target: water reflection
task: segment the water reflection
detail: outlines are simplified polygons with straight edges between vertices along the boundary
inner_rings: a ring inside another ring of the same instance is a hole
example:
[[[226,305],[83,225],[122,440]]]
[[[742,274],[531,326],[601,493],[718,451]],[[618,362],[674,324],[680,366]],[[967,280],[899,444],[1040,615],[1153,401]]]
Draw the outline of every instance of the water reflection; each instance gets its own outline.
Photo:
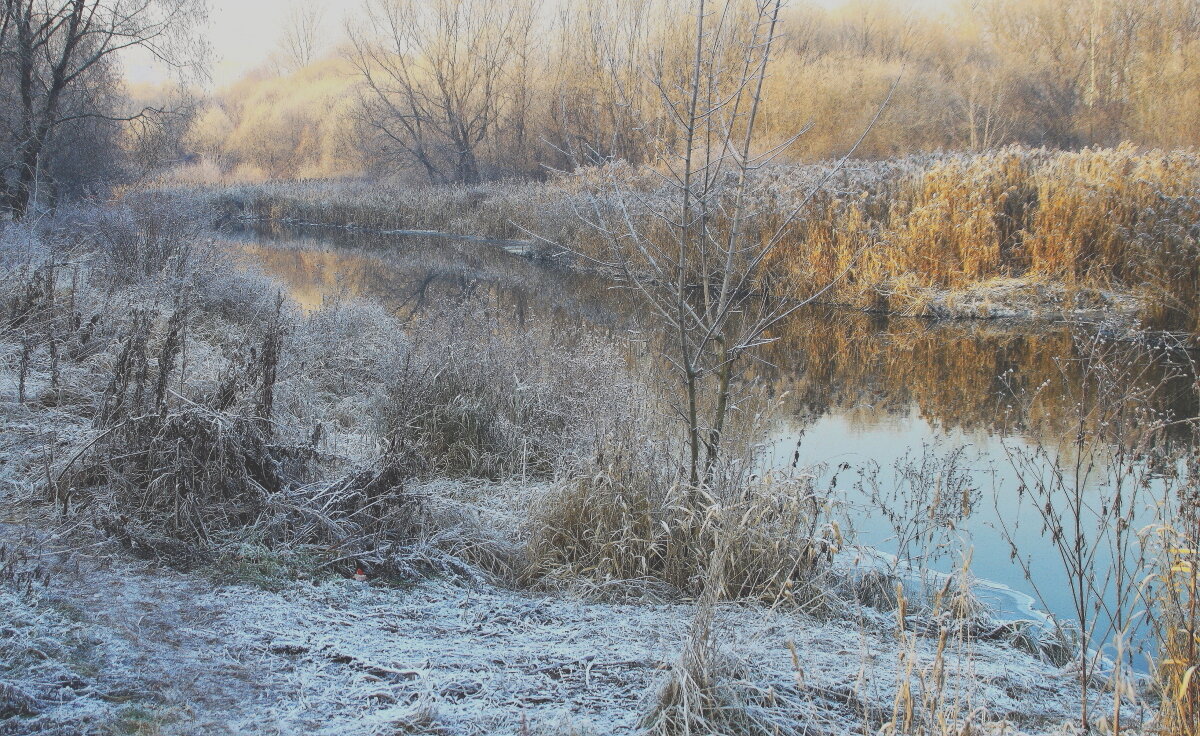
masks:
[[[756,378],[778,392],[790,392],[786,402],[790,416],[816,418],[833,412],[863,427],[912,415],[943,430],[959,430],[976,438],[993,434],[1020,435],[1049,440],[1070,431],[1087,356],[1070,327],[994,322],[933,322],[909,318],[890,319],[839,309],[813,308],[781,325],[764,351],[766,361],[751,368]],[[1152,396],[1158,410],[1179,417],[1197,416],[1198,407],[1188,368],[1181,358],[1130,346],[1127,359],[1144,361],[1138,379],[1161,388]],[[1174,428],[1177,437],[1189,437],[1187,427]],[[1026,402],[1023,398],[1036,394],[1036,401]]]
[[[417,317],[432,304],[478,298],[513,318],[519,326],[530,319],[588,323],[597,328],[615,329],[632,327],[629,311],[618,294],[596,278],[526,259],[495,245],[475,241],[421,236],[386,236],[336,228],[292,227],[275,224],[258,224],[251,228],[228,233],[230,246],[286,285],[292,297],[305,309],[317,309],[324,299],[339,293],[379,299],[406,318]]]
[[[1018,479],[1008,456],[1040,445],[1069,451],[1078,426],[1086,359],[1070,327],[997,323],[934,323],[908,318],[892,319],[815,306],[798,313],[776,329],[760,360],[747,365],[745,376],[778,399],[769,445],[775,464],[849,464],[843,472],[859,476],[878,465],[879,481],[887,485],[893,465],[918,452],[946,453],[962,447],[961,462],[984,499],[973,517],[954,529],[964,545],[975,549],[973,573],[998,583],[986,597],[1016,615],[1027,615],[1032,587],[1011,557],[1001,526],[1007,526],[1025,555],[1049,609],[1060,616],[1070,610],[1070,597],[1059,579],[1057,556],[1044,544],[1037,515],[1018,501]],[[424,310],[445,300],[480,299],[518,326],[534,321],[549,321],[565,330],[591,331],[621,339],[638,334],[641,311],[628,295],[601,278],[533,262],[489,244],[427,237],[374,235],[344,230],[270,227],[230,234],[231,248],[284,283],[295,299],[310,310],[337,292],[379,299],[407,318],[419,319]],[[1185,363],[1168,355],[1129,351],[1138,380],[1158,388],[1146,398],[1153,412],[1183,418],[1200,414],[1194,384]],[[880,515],[869,513],[867,499],[850,493],[859,508],[855,521],[860,541],[887,550],[895,533]],[[1191,428],[1181,423],[1170,431],[1171,442],[1191,443]],[[948,572],[958,561],[947,558],[936,563]]]

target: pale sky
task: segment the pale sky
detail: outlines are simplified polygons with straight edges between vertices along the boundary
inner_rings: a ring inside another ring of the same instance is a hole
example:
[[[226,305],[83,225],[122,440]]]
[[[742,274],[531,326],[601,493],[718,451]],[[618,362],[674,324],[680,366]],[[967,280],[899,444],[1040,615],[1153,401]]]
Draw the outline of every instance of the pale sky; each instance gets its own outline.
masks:
[[[303,0],[208,0],[210,11],[209,23],[205,37],[211,46],[212,58],[209,72],[214,86],[219,87],[232,83],[249,71],[266,63],[279,43],[290,8]],[[134,82],[159,82],[169,75],[141,54],[131,54],[125,61],[127,77]],[[347,13],[361,6],[361,0],[323,0],[327,26],[332,38],[340,37]]]
[[[236,80],[248,71],[266,62],[275,49],[282,35],[289,9],[298,0],[209,0],[211,11],[209,40],[213,47],[214,59],[211,72],[215,83],[218,87]],[[323,0],[326,25],[330,34],[326,40],[340,37],[347,13],[360,7],[361,0]]]
[[[290,8],[306,0],[208,0],[211,12],[206,37],[212,48],[210,71],[213,86],[218,88],[232,83],[248,72],[268,62],[279,43]],[[361,7],[363,0],[316,0],[323,5],[329,35],[326,41],[333,41],[341,37],[345,20]],[[143,54],[134,52],[125,58],[126,74],[131,82],[159,83],[170,79],[170,73],[157,67]],[[953,0],[908,0],[915,5],[931,6],[944,5]],[[797,3],[812,2],[829,7],[841,4],[844,0],[793,0]]]

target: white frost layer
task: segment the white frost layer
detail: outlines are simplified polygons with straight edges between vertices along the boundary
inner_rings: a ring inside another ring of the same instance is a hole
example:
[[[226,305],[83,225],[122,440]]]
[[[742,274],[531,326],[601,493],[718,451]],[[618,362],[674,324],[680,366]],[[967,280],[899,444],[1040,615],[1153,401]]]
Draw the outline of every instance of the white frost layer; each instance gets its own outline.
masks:
[[[40,636],[78,635],[80,626],[95,643],[99,670],[75,702],[47,703],[42,715],[0,721],[0,734],[47,732],[76,718],[120,715],[112,695],[148,705],[163,716],[162,733],[375,734],[407,729],[450,734],[633,733],[656,688],[683,649],[694,607],[686,604],[659,605],[592,603],[483,587],[470,589],[445,581],[426,581],[403,591],[350,581],[299,584],[278,594],[241,586],[215,587],[206,580],[114,558],[102,566],[85,563],[76,573],[60,568],[49,591],[19,605],[73,611],[82,620],[67,631],[43,631]],[[866,713],[891,713],[897,684],[904,675],[897,635],[876,625],[878,615],[859,621],[822,621],[747,605],[722,607],[717,628],[723,649],[744,662],[743,673],[753,686],[778,692],[780,706],[814,733],[860,731]],[[1078,708],[1072,677],[1005,646],[977,642],[948,648],[948,692],[961,696],[964,712],[983,707],[989,720],[1007,720],[1025,732],[1057,730]],[[917,674],[929,667],[936,641],[919,637]],[[0,596],[0,616],[12,613],[16,598]],[[794,642],[802,670],[799,682],[787,641]],[[68,626],[60,615],[39,626]]]

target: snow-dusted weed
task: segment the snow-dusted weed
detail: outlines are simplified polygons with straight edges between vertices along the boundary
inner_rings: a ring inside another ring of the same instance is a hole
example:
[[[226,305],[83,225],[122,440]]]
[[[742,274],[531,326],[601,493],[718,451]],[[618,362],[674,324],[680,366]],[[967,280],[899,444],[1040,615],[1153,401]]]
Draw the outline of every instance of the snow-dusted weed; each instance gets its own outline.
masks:
[[[549,326],[532,323],[517,331],[473,302],[458,307],[450,306],[413,326],[409,352],[393,370],[393,376],[386,384],[386,396],[377,413],[388,444],[416,452],[440,474],[497,477],[545,478],[594,457],[603,450],[605,436],[641,416],[647,389],[632,375],[618,349],[590,336],[556,334]]]
[[[692,498],[673,461],[663,450],[634,436],[610,448],[598,462],[557,483],[539,502],[530,523],[528,582],[543,587],[572,589],[600,596],[696,596],[717,586],[717,599],[752,599],[809,611],[826,610],[832,603],[827,594],[834,582],[831,561],[843,542],[826,499],[807,476],[751,479],[710,486]]]

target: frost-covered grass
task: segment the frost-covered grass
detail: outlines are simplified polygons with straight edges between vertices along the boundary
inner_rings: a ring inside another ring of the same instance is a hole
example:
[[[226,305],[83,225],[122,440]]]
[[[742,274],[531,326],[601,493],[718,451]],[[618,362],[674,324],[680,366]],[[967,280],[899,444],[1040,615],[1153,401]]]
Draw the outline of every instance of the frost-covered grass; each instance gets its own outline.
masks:
[[[115,719],[118,706],[104,701],[95,691],[92,677],[104,666],[97,655],[97,642],[90,637],[88,627],[67,616],[45,601],[41,594],[33,595],[28,591],[0,590],[0,609],[4,622],[0,632],[0,731],[7,734],[62,733],[77,733]]]
[[[708,658],[701,668],[687,654],[683,663],[705,678],[726,706],[741,705],[746,713],[725,712],[726,723],[751,715],[751,722],[778,724],[780,733],[843,734],[887,722],[911,660],[919,673],[932,671],[940,649],[937,636],[898,640],[888,617],[868,609],[847,609],[848,620],[822,619],[749,605],[727,604],[700,611],[694,603],[600,603],[433,578],[402,589],[340,578],[284,584],[274,591],[174,572],[133,560],[103,544],[81,553],[53,555],[51,583],[24,597],[0,588],[0,679],[29,694],[31,711],[0,720],[0,732],[10,734],[69,732],[190,734],[261,733],[631,734],[649,726],[696,629],[697,615],[706,623]],[[969,705],[976,728],[1008,722],[1008,733],[1045,732],[1072,718],[1071,676],[998,642],[979,641],[943,652],[945,691]],[[17,531],[9,526],[0,541],[10,541]],[[751,729],[719,733],[774,733]]]
[[[259,218],[309,224],[344,226],[384,231],[428,231],[505,240],[522,240],[530,238],[529,225],[538,224],[537,234],[562,239],[578,235],[583,229],[573,216],[572,202],[564,198],[561,188],[533,183],[500,182],[469,186],[430,187],[398,182],[384,182],[349,179],[344,180],[291,182],[279,181],[223,187],[164,189],[172,196],[207,201],[221,216]]]
[[[861,595],[862,570],[809,477],[749,481],[743,464],[719,468],[705,498],[683,501],[654,387],[607,344],[535,327],[517,335],[470,301],[406,322],[375,304],[335,298],[308,314],[280,298],[275,284],[236,265],[194,228],[206,215],[154,197],[29,227],[8,226],[0,239],[0,304],[0,499],[15,517],[0,519],[0,539],[40,573],[0,572],[0,621],[27,622],[0,644],[1,733],[178,733],[673,733],[709,718],[708,732],[774,733],[870,731],[898,722],[897,702],[921,716],[903,724],[969,721],[1044,732],[1070,719],[1079,697],[1070,675],[1023,652],[979,611],[909,621],[894,595]]]

